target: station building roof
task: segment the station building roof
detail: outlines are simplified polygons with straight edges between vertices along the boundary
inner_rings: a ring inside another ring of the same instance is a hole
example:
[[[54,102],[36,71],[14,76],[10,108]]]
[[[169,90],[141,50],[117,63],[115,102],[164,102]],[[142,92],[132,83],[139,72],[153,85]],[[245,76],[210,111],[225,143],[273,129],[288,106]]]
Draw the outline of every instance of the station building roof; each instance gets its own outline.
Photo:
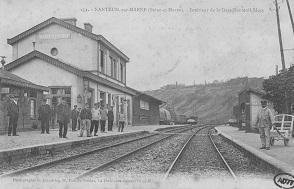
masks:
[[[37,85],[18,76],[14,74],[10,73],[10,72],[3,69],[0,69],[0,80],[1,84],[13,85],[18,87],[34,89],[44,91],[48,91],[49,89],[47,87],[39,85]]]
[[[127,62],[129,62],[129,58],[122,52],[116,47],[111,43],[104,37],[102,35],[98,35],[69,23],[64,20],[55,18],[56,17],[51,17],[53,18],[48,19],[41,23],[17,35],[16,36],[9,39],[7,39],[7,43],[11,45],[32,34],[46,27],[51,24],[56,24],[85,36],[91,39],[98,41],[100,41],[115,52]]]

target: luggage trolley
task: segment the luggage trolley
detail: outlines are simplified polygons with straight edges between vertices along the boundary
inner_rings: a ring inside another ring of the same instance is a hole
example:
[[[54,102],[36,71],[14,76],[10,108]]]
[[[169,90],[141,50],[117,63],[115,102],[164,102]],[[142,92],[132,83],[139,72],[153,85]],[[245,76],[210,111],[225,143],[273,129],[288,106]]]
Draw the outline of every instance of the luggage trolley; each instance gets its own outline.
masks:
[[[282,140],[284,141],[284,145],[287,146],[290,139],[293,134],[293,128],[294,116],[287,114],[280,114],[275,116],[275,123],[274,121],[275,128],[273,127],[271,128],[270,133],[270,144],[273,145],[274,145],[274,141],[277,140],[277,141]]]

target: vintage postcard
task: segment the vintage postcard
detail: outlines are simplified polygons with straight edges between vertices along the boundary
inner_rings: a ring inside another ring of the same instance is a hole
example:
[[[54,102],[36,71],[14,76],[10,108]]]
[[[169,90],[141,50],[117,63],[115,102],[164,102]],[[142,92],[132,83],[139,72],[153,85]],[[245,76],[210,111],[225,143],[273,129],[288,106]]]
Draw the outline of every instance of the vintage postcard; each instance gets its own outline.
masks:
[[[289,189],[294,187],[294,25],[293,17],[294,0],[135,0],[66,0],[0,0],[0,184],[0,188],[30,189],[97,188],[170,188],[183,189],[192,188]]]

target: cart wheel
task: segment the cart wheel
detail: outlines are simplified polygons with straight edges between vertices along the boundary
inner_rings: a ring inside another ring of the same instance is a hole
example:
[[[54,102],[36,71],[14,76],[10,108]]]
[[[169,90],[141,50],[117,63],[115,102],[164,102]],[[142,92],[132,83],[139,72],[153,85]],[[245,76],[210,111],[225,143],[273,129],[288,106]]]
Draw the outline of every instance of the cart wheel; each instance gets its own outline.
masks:
[[[287,146],[289,142],[289,139],[284,139],[284,145]]]
[[[273,146],[274,144],[274,140],[275,142],[274,137],[270,137],[270,145]]]

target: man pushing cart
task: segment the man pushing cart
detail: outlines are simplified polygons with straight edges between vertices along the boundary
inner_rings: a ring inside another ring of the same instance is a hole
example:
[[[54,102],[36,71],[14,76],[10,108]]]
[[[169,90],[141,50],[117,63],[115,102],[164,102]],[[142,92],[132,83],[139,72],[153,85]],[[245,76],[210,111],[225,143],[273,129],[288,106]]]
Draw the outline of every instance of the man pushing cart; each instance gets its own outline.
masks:
[[[274,117],[271,111],[268,107],[267,105],[267,101],[261,101],[261,103],[262,107],[258,113],[256,121],[256,126],[259,130],[262,147],[261,145],[260,149],[262,149],[270,150],[270,130],[274,125]]]

